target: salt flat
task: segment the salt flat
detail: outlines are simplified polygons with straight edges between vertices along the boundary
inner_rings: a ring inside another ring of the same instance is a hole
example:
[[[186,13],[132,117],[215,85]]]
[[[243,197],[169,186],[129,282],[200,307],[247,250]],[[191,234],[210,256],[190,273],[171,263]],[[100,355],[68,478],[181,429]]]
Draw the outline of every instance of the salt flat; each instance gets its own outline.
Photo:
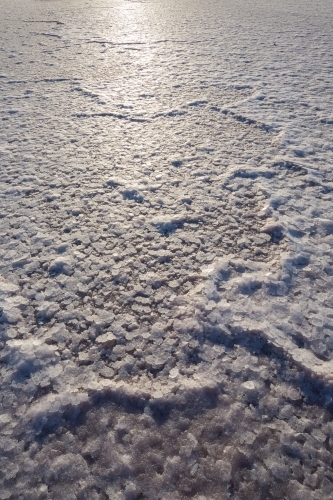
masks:
[[[333,205],[332,136],[333,10],[330,1],[209,1],[33,0],[2,1],[0,7],[0,168],[0,326],[1,330],[0,499],[45,499],[114,500],[333,499],[332,451],[333,447]]]

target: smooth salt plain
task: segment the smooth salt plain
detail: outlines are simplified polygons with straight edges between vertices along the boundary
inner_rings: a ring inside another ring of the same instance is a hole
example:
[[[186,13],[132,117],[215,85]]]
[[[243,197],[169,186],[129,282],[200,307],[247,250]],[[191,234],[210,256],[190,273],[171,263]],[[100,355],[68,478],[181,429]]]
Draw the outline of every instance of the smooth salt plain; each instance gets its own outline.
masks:
[[[0,7],[0,160],[1,164],[0,265],[1,388],[0,396],[0,499],[158,500],[289,499],[333,499],[332,451],[333,447],[333,201],[332,142],[333,10],[330,1],[286,0],[131,1],[119,0],[2,0]]]

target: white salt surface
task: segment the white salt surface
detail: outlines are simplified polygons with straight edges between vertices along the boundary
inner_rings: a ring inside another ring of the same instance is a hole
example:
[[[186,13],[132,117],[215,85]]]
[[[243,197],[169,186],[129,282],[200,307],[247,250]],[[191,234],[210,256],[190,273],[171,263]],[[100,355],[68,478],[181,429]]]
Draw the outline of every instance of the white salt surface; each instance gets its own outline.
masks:
[[[332,86],[333,10],[330,1],[188,1],[61,0],[2,0],[0,7],[1,188],[0,265],[1,384],[0,413],[0,499],[122,500],[333,499],[333,333],[332,292],[333,258]]]

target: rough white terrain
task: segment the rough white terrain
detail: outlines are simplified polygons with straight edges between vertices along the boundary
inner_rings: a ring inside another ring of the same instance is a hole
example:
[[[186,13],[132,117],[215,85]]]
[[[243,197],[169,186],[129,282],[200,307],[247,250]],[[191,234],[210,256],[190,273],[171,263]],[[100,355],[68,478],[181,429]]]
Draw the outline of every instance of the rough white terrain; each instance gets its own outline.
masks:
[[[330,0],[199,0],[43,0],[1,0],[0,7],[0,329],[1,386],[0,391],[0,499],[172,500],[277,499],[310,500],[333,499],[333,152],[333,9]]]

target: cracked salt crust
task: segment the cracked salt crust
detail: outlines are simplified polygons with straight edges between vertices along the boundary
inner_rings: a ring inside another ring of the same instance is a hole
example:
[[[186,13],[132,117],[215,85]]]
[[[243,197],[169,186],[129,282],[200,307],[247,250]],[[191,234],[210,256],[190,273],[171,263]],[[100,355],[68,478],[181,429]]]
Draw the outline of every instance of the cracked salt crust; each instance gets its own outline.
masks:
[[[11,3],[2,1],[0,94],[2,99],[0,244],[1,412],[1,498],[163,499],[332,498],[332,410],[332,198],[331,95],[330,60],[332,48],[331,14],[325,2],[317,3],[315,17],[312,3],[205,3],[124,3],[72,5]]]

